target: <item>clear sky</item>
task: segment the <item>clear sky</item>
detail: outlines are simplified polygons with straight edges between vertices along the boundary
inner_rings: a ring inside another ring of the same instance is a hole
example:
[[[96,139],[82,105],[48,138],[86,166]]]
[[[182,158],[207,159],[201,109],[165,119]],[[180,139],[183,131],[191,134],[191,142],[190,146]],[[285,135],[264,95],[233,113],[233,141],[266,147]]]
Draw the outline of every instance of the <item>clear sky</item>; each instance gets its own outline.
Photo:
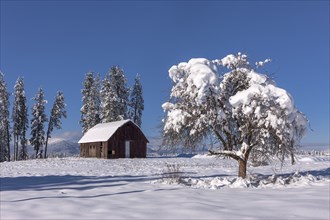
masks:
[[[274,60],[264,68],[275,80],[279,87],[286,89],[294,97],[296,106],[308,116],[312,130],[302,142],[309,143],[329,143],[329,1],[152,1],[57,1],[1,0],[0,68],[11,91],[18,76],[24,76],[27,97],[29,101],[29,114],[31,113],[32,99],[39,86],[43,87],[48,104],[48,113],[58,89],[63,91],[66,98],[68,117],[63,123],[63,129],[57,133],[82,131],[79,124],[80,116],[82,83],[86,72],[93,71],[104,76],[112,65],[118,65],[122,67],[128,80],[128,85],[132,85],[136,73],[140,73],[144,92],[145,105],[142,128],[148,137],[159,135],[159,125],[163,115],[161,104],[167,100],[172,85],[167,71],[172,65],[197,57],[212,59],[221,58],[231,53],[244,52],[254,61],[270,58]]]

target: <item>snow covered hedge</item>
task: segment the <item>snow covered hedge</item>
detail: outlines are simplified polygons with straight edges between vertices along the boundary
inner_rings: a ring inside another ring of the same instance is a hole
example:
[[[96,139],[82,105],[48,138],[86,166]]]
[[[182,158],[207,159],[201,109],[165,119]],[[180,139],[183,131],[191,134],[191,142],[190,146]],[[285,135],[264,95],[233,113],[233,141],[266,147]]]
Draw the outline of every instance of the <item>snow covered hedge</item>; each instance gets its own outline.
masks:
[[[185,147],[194,148],[210,135],[214,136],[218,139],[220,148],[217,152],[210,151],[211,154],[224,155],[231,157],[239,162],[239,177],[246,178],[246,166],[249,156],[256,161],[263,161],[272,156],[276,156],[282,160],[288,155],[294,158],[295,149],[301,139],[305,134],[308,121],[304,114],[297,110],[292,97],[287,91],[276,86],[275,82],[265,75],[255,71],[258,68],[271,60],[257,62],[253,68],[249,63],[247,55],[239,53],[235,55],[229,55],[219,60],[210,60],[203,58],[195,58],[171,67],[168,74],[174,83],[170,96],[170,100],[161,106],[167,114],[163,120],[164,126],[164,144],[171,146],[179,145]],[[226,74],[220,74],[221,70],[226,70]]]

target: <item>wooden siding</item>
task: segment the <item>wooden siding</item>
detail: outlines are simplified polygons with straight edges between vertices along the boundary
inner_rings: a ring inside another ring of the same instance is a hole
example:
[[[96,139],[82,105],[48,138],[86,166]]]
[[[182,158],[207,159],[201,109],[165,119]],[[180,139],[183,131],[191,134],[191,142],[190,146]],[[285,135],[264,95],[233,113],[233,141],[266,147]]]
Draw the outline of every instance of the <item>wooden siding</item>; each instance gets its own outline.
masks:
[[[80,144],[80,157],[94,157],[108,159],[121,158],[125,158],[125,142],[129,140],[130,146],[130,158],[146,158],[147,145],[148,141],[144,135],[138,127],[132,122],[128,122],[119,128],[117,130],[110,138],[107,142],[102,142],[84,143]]]
[[[106,142],[94,142],[90,143],[84,143],[80,144],[80,156],[83,157],[94,157],[107,159],[107,154],[108,150],[107,147],[108,143]]]

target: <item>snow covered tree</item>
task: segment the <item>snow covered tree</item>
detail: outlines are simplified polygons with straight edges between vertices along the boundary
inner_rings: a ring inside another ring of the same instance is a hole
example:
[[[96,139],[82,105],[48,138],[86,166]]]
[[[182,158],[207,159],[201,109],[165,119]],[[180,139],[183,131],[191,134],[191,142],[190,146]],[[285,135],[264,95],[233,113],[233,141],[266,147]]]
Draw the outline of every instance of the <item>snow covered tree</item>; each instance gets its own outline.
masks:
[[[81,114],[81,118],[80,123],[81,124],[83,129],[83,133],[84,133],[92,127],[100,122],[100,94],[99,90],[100,85],[100,81],[98,76],[96,77],[93,72],[88,72],[85,77],[85,80],[83,84],[83,89],[81,90],[82,96],[83,94],[82,101],[83,104],[80,110]]]
[[[111,75],[107,74],[102,82],[102,84],[100,94],[100,119],[102,123],[105,123],[110,122],[115,120],[113,112],[115,107],[115,106],[111,105],[118,99],[116,94],[111,86],[110,80],[110,76]]]
[[[170,76],[174,83],[170,97],[170,101],[162,105],[167,114],[164,120],[164,144],[170,146],[180,145],[187,148],[194,148],[206,138],[212,130],[217,134],[215,123],[210,123],[213,119],[213,121],[217,118],[216,114],[223,115],[219,108],[215,103],[218,93],[218,81],[216,65],[206,59],[200,58],[198,59],[192,59],[187,63],[181,63],[177,66],[172,66],[169,71]]]
[[[28,113],[27,104],[24,87],[24,81],[22,77],[19,77],[16,82],[14,88],[14,98],[12,118],[13,124],[14,147],[14,160],[22,159],[26,159],[27,157],[27,147],[26,132],[28,128]],[[19,140],[21,144],[21,149],[19,154]]]
[[[139,74],[137,74],[135,80],[135,82],[132,89],[130,93],[129,108],[130,106],[129,115],[130,117],[133,121],[136,124],[140,127],[141,127],[142,121],[142,112],[144,109],[144,102],[142,90],[142,86],[140,81],[140,77]]]
[[[187,147],[194,147],[201,143],[208,135],[214,135],[219,141],[219,151],[210,151],[210,154],[228,156],[238,161],[239,165],[238,177],[246,178],[247,162],[252,156],[254,160],[263,160],[276,155],[282,162],[285,157],[293,155],[295,148],[305,133],[308,121],[304,114],[297,110],[290,94],[283,89],[277,87],[274,82],[265,75],[256,72],[250,65],[246,55],[239,53],[235,55],[229,55],[220,60],[210,61],[204,58],[192,59],[187,63],[181,63],[170,68],[169,74],[174,83],[170,97],[170,101],[162,104],[167,116],[163,119],[164,127],[164,143],[168,145],[181,145]],[[218,70],[220,68],[229,69],[229,72],[221,76]],[[256,67],[262,66],[271,60],[267,59],[263,62],[257,62]]]
[[[7,90],[7,86],[4,80],[4,75],[0,70],[0,162],[6,161],[10,161],[10,134],[9,130],[10,128],[9,121],[9,94]]]
[[[32,108],[31,130],[31,136],[30,141],[29,139],[31,145],[34,146],[34,150],[36,151],[36,158],[38,158],[42,157],[42,151],[45,140],[45,136],[44,125],[48,120],[47,121],[47,117],[45,114],[45,105],[47,102],[44,98],[44,93],[41,87],[39,89],[36,95],[33,99],[35,103]]]
[[[58,91],[54,102],[51,110],[51,114],[49,119],[48,128],[46,134],[45,149],[44,154],[44,158],[47,158],[47,151],[48,143],[48,139],[51,138],[51,134],[54,128],[61,129],[61,124],[62,126],[61,119],[62,117],[66,118],[67,116],[65,108],[66,106],[63,93],[60,91]]]
[[[125,77],[124,72],[119,66],[112,66],[109,73],[110,84],[110,88],[109,95],[110,99],[108,102],[109,107],[111,112],[109,114],[109,119],[106,121],[112,121],[123,120],[128,118],[128,110],[127,112],[129,90],[128,89],[126,85],[126,81],[127,81]]]

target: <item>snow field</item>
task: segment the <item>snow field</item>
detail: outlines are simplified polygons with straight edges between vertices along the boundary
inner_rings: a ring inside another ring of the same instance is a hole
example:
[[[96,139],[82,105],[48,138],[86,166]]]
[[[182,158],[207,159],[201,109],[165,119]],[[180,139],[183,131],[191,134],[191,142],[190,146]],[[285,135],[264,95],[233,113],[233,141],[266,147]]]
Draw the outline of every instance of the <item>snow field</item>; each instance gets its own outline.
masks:
[[[237,178],[237,165],[235,160],[196,156],[196,158],[159,158],[107,160],[97,159],[69,158],[7,162],[1,163],[1,207],[0,219],[329,219],[329,168],[330,162],[329,157],[300,156],[294,166],[286,164],[282,167],[275,163],[269,166],[255,167],[248,167],[248,177],[245,181]],[[179,171],[180,178],[178,182],[174,183],[168,180],[166,175],[168,171],[167,164],[175,165]]]

